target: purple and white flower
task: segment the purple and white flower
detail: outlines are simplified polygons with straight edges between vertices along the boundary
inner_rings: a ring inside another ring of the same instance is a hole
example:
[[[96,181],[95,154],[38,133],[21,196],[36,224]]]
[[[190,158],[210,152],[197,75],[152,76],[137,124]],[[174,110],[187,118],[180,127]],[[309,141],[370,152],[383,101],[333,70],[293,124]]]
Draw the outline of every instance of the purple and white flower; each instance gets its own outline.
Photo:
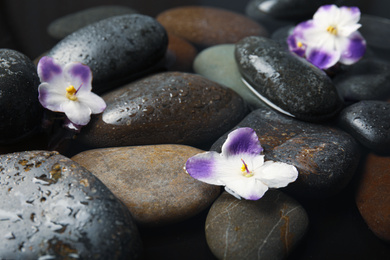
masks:
[[[284,187],[298,178],[298,170],[293,166],[285,163],[269,161],[264,162],[264,155],[259,154],[263,151],[255,131],[250,128],[240,128],[231,132],[223,145],[221,154],[213,151],[198,154],[188,159],[185,168],[188,174],[194,178],[209,184],[225,186],[225,190],[239,199],[244,198],[248,200],[259,200],[269,188],[277,188]]]
[[[39,100],[43,107],[56,112],[63,112],[69,120],[66,125],[70,128],[77,129],[89,123],[91,114],[97,114],[103,112],[106,107],[104,100],[97,95],[91,92],[92,88],[92,73],[89,67],[81,63],[74,62],[63,65],[59,63],[51,57],[46,56],[41,58],[38,64],[38,73],[41,83],[38,88],[39,96]]]
[[[338,62],[348,65],[355,63],[364,55],[366,48],[366,42],[362,35],[357,31],[361,26],[358,22],[360,19],[360,11],[358,7],[346,7],[344,6],[339,8],[335,5],[326,5],[319,8],[311,20],[306,21],[299,24],[294,28],[293,32],[288,38],[287,42],[291,51],[302,57],[304,57],[310,62],[321,69],[326,69],[331,67]]]

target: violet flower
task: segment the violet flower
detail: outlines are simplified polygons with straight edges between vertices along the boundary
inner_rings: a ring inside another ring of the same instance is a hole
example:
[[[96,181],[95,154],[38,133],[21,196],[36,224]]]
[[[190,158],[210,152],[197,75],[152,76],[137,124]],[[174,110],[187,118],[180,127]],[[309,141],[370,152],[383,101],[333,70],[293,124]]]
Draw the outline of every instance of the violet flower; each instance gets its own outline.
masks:
[[[300,56],[305,58],[320,69],[326,69],[331,67],[338,62],[348,65],[355,63],[364,55],[366,48],[366,43],[361,34],[357,31],[361,26],[358,22],[360,19],[360,11],[358,7],[338,7],[334,5],[326,5],[319,8],[311,20],[306,21],[299,24],[294,28],[293,33],[289,36],[287,41],[290,50]]]
[[[104,100],[97,95],[91,92],[92,88],[92,73],[89,67],[80,63],[74,62],[62,65],[57,62],[51,57],[46,56],[41,58],[38,64],[38,73],[41,83],[38,88],[39,96],[39,100],[43,107],[56,112],[63,112],[69,120],[65,125],[72,129],[77,129],[89,123],[91,114],[97,114],[103,112],[106,107]]]
[[[185,168],[188,174],[194,178],[209,184],[225,186],[225,190],[239,199],[244,198],[250,200],[259,200],[269,188],[277,188],[284,187],[298,178],[298,170],[293,166],[285,163],[269,161],[264,162],[264,155],[260,155],[263,149],[254,130],[250,128],[240,128],[231,132],[223,145],[221,154],[213,151],[198,154],[188,159]]]

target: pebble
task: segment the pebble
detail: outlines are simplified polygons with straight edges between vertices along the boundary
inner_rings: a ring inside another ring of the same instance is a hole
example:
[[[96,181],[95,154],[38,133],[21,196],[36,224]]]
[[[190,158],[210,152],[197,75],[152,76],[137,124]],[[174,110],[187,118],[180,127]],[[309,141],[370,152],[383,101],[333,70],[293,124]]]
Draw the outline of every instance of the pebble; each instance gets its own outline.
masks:
[[[43,114],[43,109],[38,100],[38,87],[40,83],[37,73],[36,68],[31,60],[23,54],[17,51],[9,49],[0,49],[0,138],[0,144],[5,144],[14,143],[26,138],[40,128]]]
[[[332,196],[338,193],[345,188],[352,178],[358,166],[360,157],[360,150],[358,145],[354,138],[343,131],[332,127],[300,121],[286,116],[269,109],[263,109],[253,110],[249,115],[234,128],[249,127],[255,130],[259,138],[261,145],[264,149],[265,159],[282,162],[294,165],[298,170],[299,174],[298,178],[295,182],[291,183],[283,190],[295,197],[307,199],[324,198]],[[220,152],[222,145],[226,139],[227,133],[212,145],[211,150]]]
[[[79,11],[75,13],[72,13],[62,17],[58,18],[50,23],[47,29],[49,35],[56,39],[61,39],[83,27],[88,25],[110,17],[128,14],[134,14],[138,12],[134,10],[125,6],[106,5],[104,6],[97,6]]]
[[[210,210],[206,220],[206,236],[207,242],[213,254],[219,259],[285,259],[303,238],[308,228],[309,222],[308,215],[302,206],[292,198],[277,190],[268,190],[262,199],[256,201],[240,200],[225,192],[215,201]]]
[[[280,112],[298,119],[315,122],[328,120],[334,116],[340,111],[342,104],[335,87],[329,77],[322,71],[302,58],[301,59],[284,48],[278,42],[265,38],[252,36],[244,39],[236,44],[235,55],[239,70],[253,92],[263,101]]]
[[[90,123],[82,131],[79,137],[80,141],[93,147],[109,147],[154,144],[184,144],[199,147],[209,145],[239,122],[247,113],[247,107],[243,99],[233,91],[207,79],[199,75],[180,72],[166,72],[147,77],[108,93],[102,96],[108,106],[103,113],[91,119]]]
[[[154,19],[148,16],[136,14],[111,17],[87,26],[71,34],[58,43],[49,51],[48,55],[64,63],[73,62],[81,62],[89,66],[93,73],[93,88],[95,93],[100,93],[124,84],[141,76],[156,70],[165,55],[167,47],[168,41],[165,29]]]
[[[267,36],[268,34],[262,26],[254,21],[238,13],[218,8],[198,6],[184,6],[166,10],[158,15],[156,19],[165,27],[167,31],[177,35],[202,48],[211,46],[213,45],[238,42],[242,38],[252,35],[261,36]]]
[[[139,146],[96,149],[83,152],[71,158],[78,162],[97,177],[126,205],[139,225],[148,226],[160,226],[175,223],[191,217],[199,213],[209,206],[220,195],[220,186],[209,185],[192,178],[187,174],[183,168],[188,158],[204,151],[192,147],[180,145],[152,145],[148,146]]]
[[[359,142],[372,151],[379,153],[390,153],[390,103],[382,101],[367,100],[361,101],[349,106],[342,111],[339,118],[340,126],[346,131],[356,138]]]
[[[196,56],[198,52],[196,48],[190,43],[184,39],[177,36],[171,33],[168,33],[168,40],[169,42],[167,52],[167,56],[168,56],[167,60],[171,60],[167,66],[170,71],[192,72],[193,63]]]
[[[55,152],[39,151],[30,151],[0,156],[0,193],[1,197],[0,206],[0,233],[2,237],[0,245],[0,259],[139,259],[141,254],[141,243],[137,228],[130,213],[100,181],[84,168],[71,160]]]

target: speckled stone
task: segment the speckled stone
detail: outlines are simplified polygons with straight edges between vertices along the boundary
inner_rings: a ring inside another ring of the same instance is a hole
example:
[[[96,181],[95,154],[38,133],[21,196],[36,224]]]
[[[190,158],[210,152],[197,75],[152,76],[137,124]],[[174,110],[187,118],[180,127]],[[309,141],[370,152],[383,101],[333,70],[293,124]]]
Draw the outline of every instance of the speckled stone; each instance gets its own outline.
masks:
[[[339,118],[340,126],[353,136],[366,147],[376,152],[390,154],[390,103],[382,101],[370,101],[361,101],[345,108],[341,113]]]
[[[92,119],[90,123],[81,132],[79,140],[84,143],[94,147],[109,147],[152,144],[185,144],[200,147],[213,142],[240,121],[247,113],[247,106],[241,97],[233,91],[198,75],[179,72],[168,72],[154,75],[122,87],[102,96],[107,105],[105,111]]]
[[[137,14],[118,16],[105,19],[87,26],[67,36],[53,47],[47,54],[63,63],[74,62],[81,62],[89,66],[93,73],[93,86],[94,92],[99,93],[112,89],[125,83],[140,77],[157,69],[165,54],[168,42],[165,29],[154,19],[148,16]]]
[[[332,82],[328,76],[322,71],[304,59],[297,56],[291,53],[277,42],[266,38],[252,36],[244,39],[236,44],[235,55],[239,70],[252,89],[265,103],[270,104],[276,109],[281,112],[299,119],[314,122],[327,120],[336,115],[342,107],[342,103]]]
[[[38,93],[39,79],[34,65],[30,59],[22,53],[9,49],[0,49],[0,137],[0,144],[4,144],[13,143],[27,137],[40,127],[43,114],[43,109],[38,100]]]
[[[0,228],[1,239],[0,248],[0,259],[139,259],[141,252],[141,243],[138,232],[130,213],[100,181],[84,168],[71,160],[55,152],[36,151],[9,154],[0,156]]]
[[[97,6],[79,11],[59,18],[50,23],[47,29],[49,35],[57,39],[61,39],[74,32],[81,28],[98,21],[114,16],[138,13],[134,10],[125,6],[106,5],[104,6]]]
[[[160,226],[184,220],[197,214],[209,206],[217,197],[220,193],[220,186],[209,185],[194,179],[187,174],[183,168],[188,158],[204,151],[192,147],[179,145],[153,145],[149,146],[142,146],[98,149],[85,151],[71,158],[88,169],[97,177],[128,207],[138,224],[146,226]]]
[[[389,190],[390,182],[390,157],[384,157],[373,154],[369,154],[366,159],[359,182],[356,193],[356,204],[363,218],[369,227],[375,234],[377,236],[387,242],[390,242],[390,188]]]
[[[197,6],[184,6],[166,10],[158,15],[156,19],[166,28],[166,30],[181,37],[198,46],[203,47],[227,43],[236,43],[241,39],[250,35],[263,36],[267,36],[267,32],[262,26],[250,19],[240,14],[230,11],[218,8]]]
[[[169,40],[167,52],[169,58],[166,60],[170,60],[167,67],[170,71],[175,71],[192,72],[193,62],[198,52],[196,48],[191,44],[187,41],[171,33],[168,33],[168,42]]]
[[[216,200],[210,210],[206,220],[206,237],[208,245],[215,256],[219,259],[285,259],[289,254],[299,243],[308,229],[309,221],[307,214],[303,207],[293,199],[278,190],[269,190],[259,201],[239,200],[225,192]]]
[[[252,112],[234,128],[245,127],[250,127],[254,129],[264,150],[265,159],[270,160],[284,162],[296,166],[298,170],[299,174],[298,178],[295,182],[291,183],[283,190],[294,196],[308,199],[329,197],[334,195],[341,191],[349,182],[355,173],[360,159],[360,150],[358,145],[354,138],[345,132],[335,128],[300,121],[283,115],[269,109],[259,109]],[[210,149],[220,152],[222,144],[227,139],[227,132]]]

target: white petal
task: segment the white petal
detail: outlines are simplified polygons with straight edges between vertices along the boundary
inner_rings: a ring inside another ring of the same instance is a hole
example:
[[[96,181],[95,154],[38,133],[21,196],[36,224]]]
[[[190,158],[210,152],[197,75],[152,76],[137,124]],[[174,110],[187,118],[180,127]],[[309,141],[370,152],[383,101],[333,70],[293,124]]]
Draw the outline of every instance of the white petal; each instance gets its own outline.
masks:
[[[38,90],[39,94],[38,98],[43,107],[44,107],[52,111],[59,112],[63,112],[62,105],[63,103],[68,101],[68,98],[66,98],[65,94],[62,90],[64,89],[56,87],[57,85],[50,84],[45,82],[39,85]]]
[[[95,114],[96,114],[100,113],[104,111],[106,107],[106,104],[104,100],[99,96],[94,93],[90,92],[79,92],[81,93],[77,93],[77,95],[78,101],[82,103],[90,108],[92,113]]]
[[[296,168],[292,165],[280,162],[266,161],[260,172],[255,174],[255,178],[259,179],[270,188],[278,188],[287,186],[290,183],[296,180],[298,176],[298,172]]]
[[[230,179],[225,183],[226,185],[225,189],[230,193],[232,194],[233,193],[239,196],[248,200],[257,200],[261,198],[268,189],[267,185],[266,185],[259,180],[254,178],[255,177],[248,177],[240,176],[240,177],[232,179]]]
[[[73,101],[69,100],[69,102],[63,103],[63,110],[68,118],[71,122],[77,125],[87,125],[90,120],[91,110],[89,107],[82,103],[77,101]]]

